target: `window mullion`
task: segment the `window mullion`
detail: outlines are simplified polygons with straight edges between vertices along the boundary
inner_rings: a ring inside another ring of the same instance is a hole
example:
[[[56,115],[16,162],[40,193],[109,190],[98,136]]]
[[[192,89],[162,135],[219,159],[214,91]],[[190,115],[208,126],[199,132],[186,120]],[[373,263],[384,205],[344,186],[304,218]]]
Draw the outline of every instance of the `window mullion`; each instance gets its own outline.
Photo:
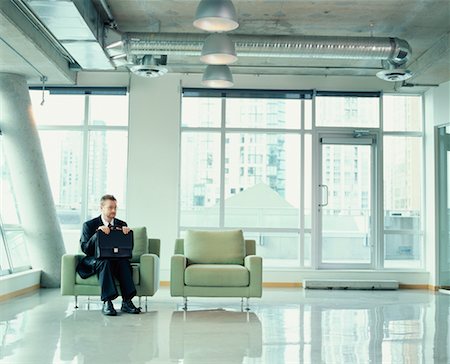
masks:
[[[299,198],[300,196],[299,206],[300,210],[299,213],[300,222],[299,220],[300,234],[300,246],[299,259],[300,267],[305,267],[304,261],[305,239],[304,223],[305,215],[304,209],[305,207],[305,149],[305,134],[304,130],[305,122],[305,104],[304,100],[300,100],[301,114],[301,122],[300,145],[300,151],[301,155],[299,160],[300,162],[300,191]]]
[[[83,153],[82,158],[82,190],[81,213],[82,221],[86,221],[88,213],[88,174],[89,166],[88,164],[89,160],[88,156],[89,152],[89,129],[88,125],[89,121],[89,95],[85,95],[84,99],[85,99],[84,119],[83,128],[82,143],[82,147]]]
[[[379,102],[379,114],[380,136],[377,142],[377,155],[378,161],[376,166],[377,174],[377,184],[375,187],[377,197],[376,201],[377,215],[377,235],[374,243],[375,245],[375,269],[382,269],[384,266],[384,261],[385,251],[384,247],[385,243],[384,228],[384,154],[383,150],[384,138],[384,110],[383,106],[384,99],[382,93]]]
[[[226,151],[225,142],[226,136],[225,131],[226,109],[226,101],[225,97],[222,97],[221,102],[221,137],[220,144],[221,152],[220,157],[221,155],[220,166],[220,205],[219,220],[219,224],[220,228],[223,228],[225,224],[225,207],[224,203],[225,197],[225,155]]]
[[[10,273],[14,272],[13,271],[13,265],[12,258],[10,253],[8,244],[7,243],[7,239],[3,224],[1,217],[0,215],[0,231],[2,238],[6,255],[7,260],[8,264],[8,268],[4,270],[6,270]],[[4,268],[3,266],[2,269]]]

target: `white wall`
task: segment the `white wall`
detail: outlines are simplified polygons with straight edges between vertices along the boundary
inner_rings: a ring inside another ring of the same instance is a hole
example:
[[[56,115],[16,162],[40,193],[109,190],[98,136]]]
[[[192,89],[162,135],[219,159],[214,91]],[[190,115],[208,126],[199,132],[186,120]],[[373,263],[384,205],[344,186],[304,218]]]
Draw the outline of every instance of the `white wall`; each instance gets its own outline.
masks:
[[[5,275],[0,278],[0,300],[5,297],[10,297],[22,292],[26,292],[35,287],[38,288],[40,284],[41,276],[41,270],[37,269],[33,269],[25,271],[18,273],[9,275]]]
[[[179,123],[181,111],[181,87],[200,87],[201,75],[167,75],[161,78],[148,79],[122,74],[103,74],[87,73],[79,75],[78,84],[103,86],[112,85],[130,86],[130,110],[127,203],[127,221],[131,226],[146,225],[150,236],[161,238],[161,279],[169,281],[170,260],[177,235],[178,213],[178,198],[179,140],[180,136]],[[235,88],[302,89],[343,90],[352,91],[393,90],[394,84],[388,84],[373,77],[325,77],[303,76],[263,76],[235,75]],[[434,284],[431,275],[435,270],[434,248],[427,249],[427,272],[400,273],[395,271],[371,272],[363,273],[374,279],[396,279],[405,284]],[[332,277],[337,273],[333,271],[306,271],[281,269],[264,271],[264,280],[268,282],[298,282],[305,278]],[[427,125],[449,115],[448,102],[443,102],[449,94],[450,86],[448,82],[440,88],[430,90],[425,101],[433,110],[426,115]],[[341,279],[356,279],[361,277],[361,272],[356,271],[340,272]],[[434,246],[435,236],[426,234],[427,247]],[[427,193],[434,193],[433,185],[428,184]],[[433,204],[426,204],[427,216]],[[434,163],[427,150],[427,158],[431,158],[430,164]]]
[[[450,81],[443,84],[436,88],[431,89],[427,94],[430,93],[433,98],[434,125],[436,126],[445,124],[450,122]]]
[[[178,192],[179,141],[180,99],[181,92],[179,78],[171,75],[161,78],[144,78],[132,75],[130,87],[129,151],[128,162],[127,201],[127,221],[130,226],[147,226],[149,237],[161,238],[161,268],[167,272],[171,264],[169,258],[173,253],[174,242],[177,236]]]

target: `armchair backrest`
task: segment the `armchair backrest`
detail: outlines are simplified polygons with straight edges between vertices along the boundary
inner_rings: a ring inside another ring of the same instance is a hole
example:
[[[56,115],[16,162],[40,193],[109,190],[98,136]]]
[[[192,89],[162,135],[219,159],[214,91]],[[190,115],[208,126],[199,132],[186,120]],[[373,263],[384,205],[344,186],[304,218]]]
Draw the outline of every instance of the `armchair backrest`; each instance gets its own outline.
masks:
[[[247,239],[245,241],[246,250],[245,252],[245,256],[251,255],[255,255],[256,253],[256,241]],[[175,240],[175,245],[174,254],[177,254],[184,255],[184,239],[180,238]]]
[[[158,255],[156,256],[160,257],[160,239],[155,239],[149,238],[148,241],[148,253]]]
[[[246,239],[245,241],[246,249],[246,256],[252,255],[256,255],[256,241],[254,240],[250,240]]]

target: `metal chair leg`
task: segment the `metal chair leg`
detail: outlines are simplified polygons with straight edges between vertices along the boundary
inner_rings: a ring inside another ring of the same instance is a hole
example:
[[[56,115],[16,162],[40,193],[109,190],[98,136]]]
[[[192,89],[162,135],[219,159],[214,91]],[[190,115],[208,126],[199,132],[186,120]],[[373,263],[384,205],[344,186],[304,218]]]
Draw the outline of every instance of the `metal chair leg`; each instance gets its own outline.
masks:
[[[187,300],[188,302],[187,297],[184,297],[184,305],[183,310],[185,310],[186,312],[187,308]]]
[[[248,312],[250,310],[249,303],[249,299],[247,296],[246,301],[246,308],[245,308]]]
[[[78,296],[74,296],[75,300],[75,304],[74,308],[76,309],[80,308],[78,306]]]

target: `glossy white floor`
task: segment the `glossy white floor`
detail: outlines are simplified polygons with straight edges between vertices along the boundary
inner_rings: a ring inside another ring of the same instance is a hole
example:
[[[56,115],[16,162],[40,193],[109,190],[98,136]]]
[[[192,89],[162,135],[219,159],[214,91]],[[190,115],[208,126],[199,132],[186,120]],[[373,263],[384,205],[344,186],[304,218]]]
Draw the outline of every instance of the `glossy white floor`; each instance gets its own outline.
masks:
[[[162,288],[155,297],[148,299],[147,311],[139,315],[121,314],[116,317],[105,317],[100,312],[100,302],[91,300],[88,310],[87,298],[81,298],[80,308],[75,311],[72,297],[61,297],[58,290],[41,290],[31,294],[0,303],[0,362],[5,363],[236,363],[334,363],[425,363],[450,364],[450,336],[449,331],[450,295],[414,290],[386,291],[357,291],[285,289],[265,289],[263,299],[250,300],[250,312],[241,312],[240,299],[191,299],[186,313],[181,308],[181,300],[170,298],[168,288]],[[116,308],[120,308],[120,298],[115,301]]]

